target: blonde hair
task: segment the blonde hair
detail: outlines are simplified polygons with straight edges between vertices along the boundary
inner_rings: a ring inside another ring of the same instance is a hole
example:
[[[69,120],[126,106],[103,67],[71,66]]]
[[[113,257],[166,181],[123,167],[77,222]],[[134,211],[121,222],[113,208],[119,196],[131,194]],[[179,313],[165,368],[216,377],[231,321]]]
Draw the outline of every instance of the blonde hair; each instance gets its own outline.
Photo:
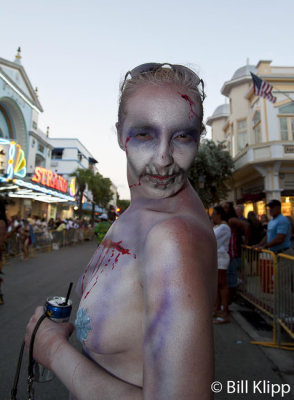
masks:
[[[179,71],[164,67],[150,72],[141,73],[129,79],[124,79],[120,86],[120,93],[118,113],[118,123],[122,127],[123,119],[127,112],[127,101],[139,87],[149,84],[155,85],[174,84],[186,88],[194,95],[196,100],[200,105],[200,128],[201,133],[206,130],[203,124],[203,100],[205,96],[204,89],[201,93],[198,87],[199,83],[199,78],[187,69]]]

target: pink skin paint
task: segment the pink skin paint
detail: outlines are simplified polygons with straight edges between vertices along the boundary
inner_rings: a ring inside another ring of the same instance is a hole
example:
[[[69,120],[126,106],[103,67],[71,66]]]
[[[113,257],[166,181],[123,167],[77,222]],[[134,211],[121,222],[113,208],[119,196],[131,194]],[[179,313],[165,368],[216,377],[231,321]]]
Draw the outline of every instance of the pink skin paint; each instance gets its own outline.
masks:
[[[179,92],[177,93],[180,94],[180,95],[185,101],[189,103],[190,108],[189,115],[189,119],[192,119],[197,116],[197,115],[193,108],[195,105],[195,104],[192,100],[187,94],[183,94]]]
[[[91,281],[95,280],[94,281],[90,288],[85,295],[83,299],[86,299],[94,287],[97,283],[99,275],[98,274],[102,264],[105,262],[105,258],[107,257],[107,262],[102,266],[106,267],[110,264],[112,264],[112,270],[114,269],[118,262],[121,255],[132,255],[134,259],[136,259],[136,255],[130,252],[130,250],[122,246],[122,241],[114,242],[110,239],[104,239],[99,246],[103,246],[103,249],[98,258],[96,267],[92,276]],[[82,284],[82,292],[83,290],[83,284],[84,280],[89,268],[87,267],[83,277]],[[109,256],[107,255],[111,249],[111,255]],[[105,270],[101,269],[100,274]],[[113,260],[114,255],[115,259]]]

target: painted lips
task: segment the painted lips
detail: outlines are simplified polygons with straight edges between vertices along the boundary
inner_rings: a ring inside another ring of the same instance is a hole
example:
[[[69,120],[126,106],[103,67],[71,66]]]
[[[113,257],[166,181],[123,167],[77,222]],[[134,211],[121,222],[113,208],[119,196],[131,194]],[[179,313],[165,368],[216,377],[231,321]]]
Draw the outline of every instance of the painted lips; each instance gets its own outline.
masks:
[[[166,186],[168,184],[173,182],[176,176],[177,175],[168,175],[164,176],[158,175],[149,175],[151,174],[147,175],[150,177],[151,182],[155,183],[159,185],[163,185]]]

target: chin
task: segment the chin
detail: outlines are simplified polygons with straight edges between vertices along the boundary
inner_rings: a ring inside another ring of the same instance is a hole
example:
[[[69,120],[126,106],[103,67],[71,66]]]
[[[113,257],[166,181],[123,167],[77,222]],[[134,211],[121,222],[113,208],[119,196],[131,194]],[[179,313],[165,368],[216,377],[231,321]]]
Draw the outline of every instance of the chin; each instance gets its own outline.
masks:
[[[162,199],[171,197],[177,194],[184,186],[185,182],[183,180],[183,182],[171,185],[163,186],[165,185],[152,185],[154,186],[149,185],[144,187],[142,187],[142,191],[147,198],[152,199]]]

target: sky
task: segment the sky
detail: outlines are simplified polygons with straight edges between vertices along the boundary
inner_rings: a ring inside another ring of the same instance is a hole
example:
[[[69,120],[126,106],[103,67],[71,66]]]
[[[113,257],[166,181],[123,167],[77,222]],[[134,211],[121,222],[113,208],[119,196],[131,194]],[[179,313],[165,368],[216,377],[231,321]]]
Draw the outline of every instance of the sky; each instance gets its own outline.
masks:
[[[190,66],[204,79],[207,97],[204,103],[205,120],[225,99],[220,92],[224,82],[230,80],[235,71],[246,64],[248,58],[250,64],[256,65],[259,60],[272,60],[273,65],[294,66],[294,54],[292,45],[294,5],[293,0],[202,1],[192,0],[149,0],[144,2],[137,0],[112,1],[92,0],[12,0],[7,2],[1,1],[0,10],[1,17],[0,32],[0,57],[14,62],[18,46],[22,49],[22,63],[33,86],[38,87],[39,99],[44,110],[39,119],[39,127],[45,132],[50,125],[50,137],[78,138],[87,148],[98,162],[98,170],[104,177],[109,177],[116,186],[121,199],[128,199],[130,195],[126,178],[126,164],[125,153],[118,147],[115,127],[119,95],[119,85],[127,71],[144,62],[168,62]]]

